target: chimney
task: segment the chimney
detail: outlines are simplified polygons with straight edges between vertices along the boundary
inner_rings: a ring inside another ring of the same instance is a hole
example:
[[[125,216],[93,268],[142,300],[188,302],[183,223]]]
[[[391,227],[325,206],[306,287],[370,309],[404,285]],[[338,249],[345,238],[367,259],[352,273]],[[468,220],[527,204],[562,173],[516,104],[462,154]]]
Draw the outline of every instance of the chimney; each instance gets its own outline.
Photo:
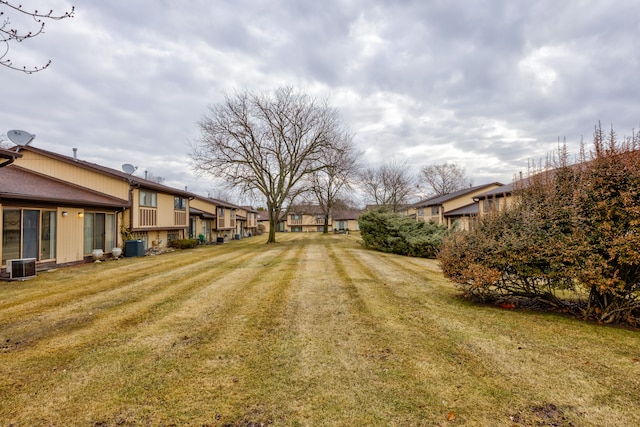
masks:
[[[74,160],[77,160],[77,151],[78,149],[76,148],[71,149],[73,150],[73,156]]]
[[[145,170],[145,180],[148,179],[148,171]]]

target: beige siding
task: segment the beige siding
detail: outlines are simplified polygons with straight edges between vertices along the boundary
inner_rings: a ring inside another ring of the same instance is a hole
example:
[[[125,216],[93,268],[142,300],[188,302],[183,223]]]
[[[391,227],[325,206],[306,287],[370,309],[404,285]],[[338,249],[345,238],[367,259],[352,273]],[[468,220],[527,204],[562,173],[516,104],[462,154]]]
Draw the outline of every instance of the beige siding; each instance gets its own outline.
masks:
[[[58,208],[57,213],[56,258],[56,263],[59,264],[81,261],[83,257],[84,218],[77,216],[84,210],[73,208]],[[68,212],[67,216],[62,215],[63,211]]]
[[[32,152],[26,151],[22,151],[23,157],[15,160],[15,164],[24,168],[40,173],[96,191],[118,198],[127,200],[128,196],[129,184],[122,179],[113,177],[70,164]]]
[[[444,202],[443,207],[444,205],[445,212],[447,212],[460,208],[469,204],[473,202],[473,197],[480,194],[490,191],[496,188],[500,187],[500,185],[497,185],[493,185],[485,186],[478,190],[474,192],[466,194],[463,196]]]
[[[188,227],[188,217],[189,201],[187,201],[187,206],[185,210],[175,210],[174,203],[175,196],[173,194],[161,193],[152,190],[142,189],[142,191],[148,191],[156,194],[156,206],[140,206],[140,193],[141,189],[135,189],[133,193],[133,206],[132,211],[133,225],[133,229],[139,230],[161,228],[184,228]],[[126,222],[127,226],[129,222],[127,218]]]
[[[301,227],[303,232],[315,232],[319,231],[318,227],[324,227],[324,216],[320,215],[302,214],[289,214],[286,219],[285,226],[285,230],[291,231],[295,227]],[[331,217],[329,217],[328,226],[329,230],[331,230],[333,226],[333,222]],[[293,219],[291,215],[299,215],[302,217],[298,219]]]
[[[205,201],[201,199],[196,198],[192,200],[191,200],[189,204],[192,207],[214,215],[216,214],[216,205],[210,202]]]
[[[174,219],[174,196],[166,194],[158,193],[157,204],[158,218],[158,222],[157,226],[162,227],[172,227],[176,226]],[[186,226],[186,222],[179,225]]]
[[[236,225],[235,212],[233,209],[227,208],[223,208],[224,213],[223,215],[219,215],[217,210],[217,219],[216,217],[217,223],[217,229],[223,229],[227,230],[234,229]]]

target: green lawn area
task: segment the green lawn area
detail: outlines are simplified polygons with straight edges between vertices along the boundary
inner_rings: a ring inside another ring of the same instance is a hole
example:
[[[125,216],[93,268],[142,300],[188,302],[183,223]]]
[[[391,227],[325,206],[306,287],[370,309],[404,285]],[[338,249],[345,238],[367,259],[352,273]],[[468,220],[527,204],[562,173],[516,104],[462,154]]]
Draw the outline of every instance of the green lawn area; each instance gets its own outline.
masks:
[[[460,298],[455,286],[443,278],[435,261],[373,252],[360,247],[358,234],[343,235],[288,233],[278,235],[279,244],[265,246],[266,236],[160,255],[89,264],[42,273],[25,282],[0,282],[0,426],[324,426],[538,426],[640,426],[640,331],[605,326],[553,314],[474,305]]]

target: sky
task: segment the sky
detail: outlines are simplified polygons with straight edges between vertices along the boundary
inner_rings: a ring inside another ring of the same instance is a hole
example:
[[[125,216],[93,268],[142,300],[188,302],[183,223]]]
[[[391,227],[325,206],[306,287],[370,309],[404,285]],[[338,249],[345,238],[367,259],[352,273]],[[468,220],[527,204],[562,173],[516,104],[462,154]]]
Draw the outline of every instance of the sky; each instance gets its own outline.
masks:
[[[6,56],[17,65],[40,66],[53,61],[47,70],[29,75],[0,66],[0,135],[17,128],[36,134],[35,147],[71,156],[76,147],[78,158],[117,169],[126,162],[137,167],[136,175],[165,178],[164,184],[203,195],[215,195],[221,186],[210,177],[196,176],[190,163],[190,144],[199,138],[198,121],[214,106],[236,90],[270,91],[282,85],[293,86],[336,107],[362,153],[364,164],[374,167],[388,160],[403,162],[418,176],[423,165],[452,162],[464,168],[475,185],[495,182],[510,183],[519,172],[527,172],[528,162],[541,160],[565,141],[570,151],[577,154],[581,140],[590,143],[596,124],[615,129],[620,138],[637,131],[640,124],[640,2],[636,0],[406,0],[269,0],[182,0],[85,0],[74,3],[61,0],[23,0],[24,8],[65,12],[75,5],[75,17],[46,23],[45,34],[18,44],[12,43]],[[0,5],[13,26],[32,31],[38,27]]]

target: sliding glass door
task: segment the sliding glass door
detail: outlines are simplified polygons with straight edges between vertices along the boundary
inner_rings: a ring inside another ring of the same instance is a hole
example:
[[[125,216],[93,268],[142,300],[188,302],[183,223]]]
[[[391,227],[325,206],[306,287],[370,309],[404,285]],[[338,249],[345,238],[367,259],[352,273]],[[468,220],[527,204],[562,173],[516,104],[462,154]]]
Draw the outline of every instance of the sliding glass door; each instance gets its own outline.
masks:
[[[110,252],[115,245],[115,214],[103,213],[93,213],[85,212],[84,217],[84,254],[89,254],[95,249],[101,249],[106,252]]]
[[[9,259],[34,258],[39,261],[52,259],[56,258],[56,211],[50,210],[24,209],[7,208],[2,211],[3,215],[2,226],[2,263]]]

